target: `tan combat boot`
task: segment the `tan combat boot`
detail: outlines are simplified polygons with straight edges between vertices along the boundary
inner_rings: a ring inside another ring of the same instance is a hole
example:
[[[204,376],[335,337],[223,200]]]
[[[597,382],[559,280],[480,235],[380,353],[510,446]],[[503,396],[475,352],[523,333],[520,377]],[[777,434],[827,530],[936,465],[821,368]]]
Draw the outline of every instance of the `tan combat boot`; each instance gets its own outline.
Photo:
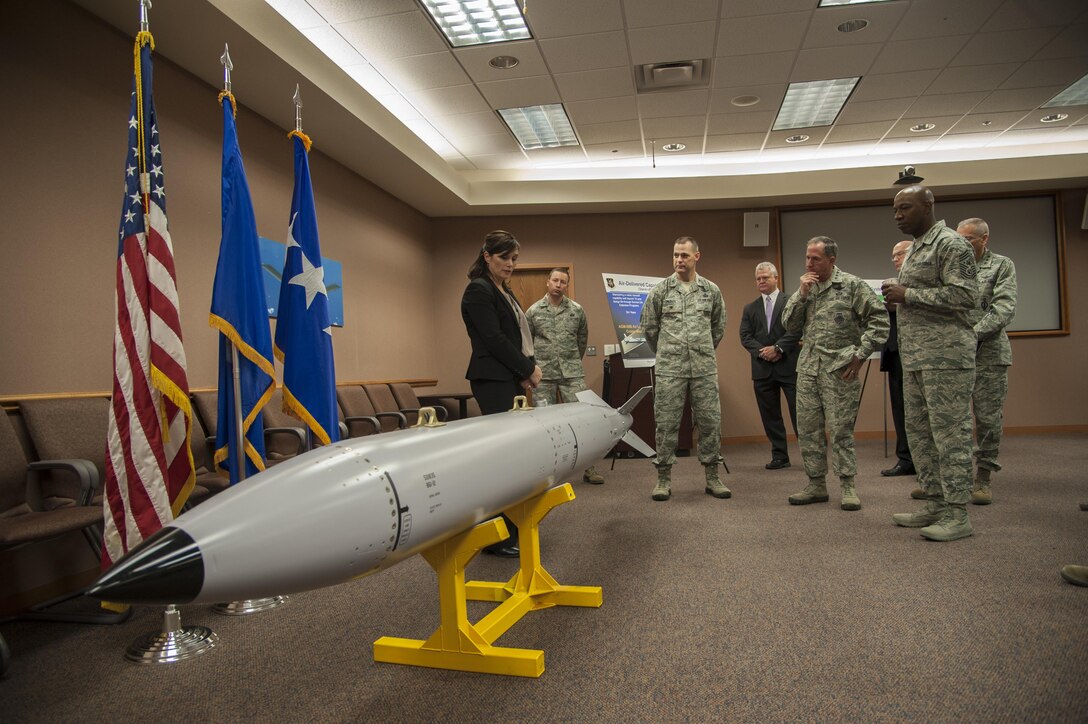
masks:
[[[1061,570],[1061,575],[1064,580],[1075,585],[1082,586],[1088,586],[1088,566],[1074,565],[1066,565]]]
[[[918,487],[913,489],[910,494],[910,498],[918,500],[926,500],[928,496],[922,488]]]
[[[604,483],[604,477],[596,470],[594,466],[590,466],[583,474],[583,481],[590,484],[600,485]]]
[[[800,492],[790,495],[788,500],[791,505],[805,505],[820,502],[827,502],[829,499],[825,480],[810,480],[809,484]]]
[[[657,468],[658,476],[658,481],[652,492],[651,498],[656,501],[667,501],[671,496],[671,466],[660,466]]]
[[[983,468],[978,468],[974,482],[971,500],[974,505],[988,505],[992,503],[992,494],[990,486],[990,477],[991,471]]]
[[[861,509],[861,502],[856,492],[855,482],[851,481],[844,481],[841,482],[841,499],[840,508],[845,511],[856,511]]]
[[[973,529],[967,515],[966,504],[949,504],[948,508],[943,517],[938,522],[923,528],[919,531],[922,536],[930,540],[945,542],[967,537],[973,534]]]
[[[927,502],[925,507],[918,511],[910,513],[901,513],[893,514],[893,521],[899,526],[911,528],[922,528],[936,523],[944,516],[947,506],[943,499],[930,498]]]
[[[719,477],[716,464],[704,466],[706,484],[705,493],[711,495],[716,498],[726,499],[731,497],[731,492],[722,482]]]

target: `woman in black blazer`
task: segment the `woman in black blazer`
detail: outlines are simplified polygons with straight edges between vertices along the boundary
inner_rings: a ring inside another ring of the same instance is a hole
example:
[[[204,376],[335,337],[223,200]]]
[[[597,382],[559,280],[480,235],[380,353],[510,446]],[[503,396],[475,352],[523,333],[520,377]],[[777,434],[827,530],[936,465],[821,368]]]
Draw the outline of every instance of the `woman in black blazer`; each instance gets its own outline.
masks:
[[[461,303],[461,312],[473,350],[465,376],[484,415],[506,412],[512,408],[514,398],[528,388],[535,388],[542,378],[542,371],[535,362],[531,332],[524,314],[508,283],[516,264],[520,246],[512,234],[499,230],[488,234],[477,258],[468,273],[470,281],[464,292]],[[504,515],[510,534],[509,538],[486,548],[485,552],[513,558],[519,555],[517,527]]]

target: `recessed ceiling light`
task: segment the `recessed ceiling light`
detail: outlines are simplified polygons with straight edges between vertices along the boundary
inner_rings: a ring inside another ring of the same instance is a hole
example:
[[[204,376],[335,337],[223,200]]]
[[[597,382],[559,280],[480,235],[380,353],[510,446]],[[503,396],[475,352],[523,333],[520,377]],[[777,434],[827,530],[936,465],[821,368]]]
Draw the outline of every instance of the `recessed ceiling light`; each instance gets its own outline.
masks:
[[[731,104],[738,107],[745,107],[754,105],[760,102],[760,97],[755,95],[740,95],[731,99]]]
[[[1044,123],[1053,123],[1061,121],[1067,119],[1069,116],[1065,113],[1057,113],[1053,114],[1050,114],[1040,118],[1040,121]]]
[[[844,33],[850,33],[860,31],[868,27],[869,25],[869,21],[864,19],[853,19],[848,21],[844,22],[837,26],[837,31]]]
[[[773,130],[786,130],[832,124],[846,102],[861,77],[853,77],[810,82],[790,83],[773,126]]]
[[[673,152],[677,152],[686,149],[686,145],[681,143],[667,143],[662,146],[662,151]]]
[[[992,125],[992,120],[984,120],[986,121],[982,121],[981,125],[985,127]]]
[[[512,56],[501,55],[491,58],[489,61],[489,65],[494,68],[502,70],[513,68],[519,64],[519,59]]]
[[[1083,105],[1088,104],[1088,74],[1086,74],[1042,106],[1044,108],[1068,106]]]
[[[792,144],[801,143],[805,141],[809,140],[810,136],[803,134],[798,134],[789,137],[785,139],[786,142]]]
[[[934,129],[936,126],[932,123],[921,123],[911,127],[909,130],[916,133],[928,131]]]
[[[543,105],[517,108],[499,109],[498,112],[521,145],[527,150],[565,146],[578,145],[578,140],[562,105],[558,104]]]
[[[458,47],[532,38],[516,0],[420,0],[453,47]]]

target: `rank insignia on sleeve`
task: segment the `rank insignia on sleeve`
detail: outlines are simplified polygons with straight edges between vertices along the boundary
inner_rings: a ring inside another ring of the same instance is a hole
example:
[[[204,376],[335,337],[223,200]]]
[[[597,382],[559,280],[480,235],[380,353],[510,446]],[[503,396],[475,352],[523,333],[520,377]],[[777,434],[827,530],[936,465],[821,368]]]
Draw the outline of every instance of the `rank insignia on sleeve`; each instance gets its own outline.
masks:
[[[958,263],[960,274],[966,278],[975,278],[977,275],[977,267],[974,260],[973,252],[969,250],[965,250],[958,259]]]

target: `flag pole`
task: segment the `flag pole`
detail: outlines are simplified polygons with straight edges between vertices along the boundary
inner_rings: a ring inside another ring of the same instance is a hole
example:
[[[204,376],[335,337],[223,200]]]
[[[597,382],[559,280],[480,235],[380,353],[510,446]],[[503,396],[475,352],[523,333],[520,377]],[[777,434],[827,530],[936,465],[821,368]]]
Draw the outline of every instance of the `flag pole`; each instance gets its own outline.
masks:
[[[302,135],[302,129],[301,110],[303,106],[300,91],[299,84],[296,83],[296,87],[294,95],[292,99],[295,107],[295,131]],[[315,447],[314,435],[308,424],[306,427],[306,436],[307,450],[313,450]]]
[[[210,629],[203,626],[182,626],[180,612],[174,603],[166,607],[163,616],[162,630],[143,635],[129,646],[124,656],[127,660],[142,664],[171,663],[188,659],[206,652],[218,644],[218,636]],[[152,5],[151,0],[139,0],[140,10],[140,33],[137,39],[136,52],[138,56],[144,43],[153,45],[149,29],[149,11]],[[144,197],[145,211],[150,192],[147,173],[141,168],[141,191]],[[143,84],[143,77],[134,77],[137,84]]]

